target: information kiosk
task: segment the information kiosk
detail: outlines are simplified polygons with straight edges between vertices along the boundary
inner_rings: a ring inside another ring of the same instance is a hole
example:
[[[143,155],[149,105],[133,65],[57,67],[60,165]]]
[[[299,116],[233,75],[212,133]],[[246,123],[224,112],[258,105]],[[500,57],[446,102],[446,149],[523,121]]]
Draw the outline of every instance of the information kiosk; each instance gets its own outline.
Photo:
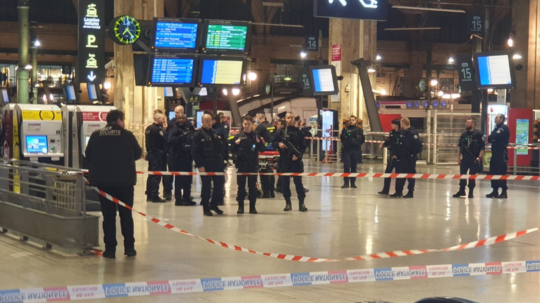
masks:
[[[107,123],[106,120],[107,114],[116,108],[112,106],[86,105],[64,105],[62,109],[63,118],[62,122],[63,128],[63,139],[65,143],[64,149],[65,157],[65,166],[80,169],[88,169],[88,164],[85,160],[85,150],[91,135],[95,131],[105,127]]]

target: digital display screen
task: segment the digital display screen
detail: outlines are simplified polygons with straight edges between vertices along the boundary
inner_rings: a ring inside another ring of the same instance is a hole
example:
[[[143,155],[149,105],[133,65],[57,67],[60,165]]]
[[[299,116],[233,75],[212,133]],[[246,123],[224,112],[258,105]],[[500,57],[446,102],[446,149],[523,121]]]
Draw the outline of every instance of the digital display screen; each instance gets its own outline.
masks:
[[[411,108],[412,106],[412,102],[406,102],[406,106],[407,108]]]
[[[196,126],[197,128],[201,128],[202,126],[202,118],[204,114],[204,111],[197,111],[196,116]]]
[[[47,154],[48,152],[48,145],[47,136],[26,136],[26,149],[28,153],[41,154]]]
[[[512,85],[512,79],[510,61],[510,57],[505,54],[501,55],[483,56],[478,56],[477,60],[478,68],[478,74],[480,86],[482,86]]]
[[[174,111],[170,111],[168,115],[169,122],[170,120],[174,120],[176,117],[176,116]]]
[[[201,84],[228,85],[240,85],[242,81],[243,64],[244,64],[243,60],[236,60],[207,59],[203,60],[201,76]]]
[[[90,136],[85,136],[85,140],[86,144],[85,146],[87,146],[90,139]]]
[[[244,25],[222,24],[213,24],[211,23],[207,25],[207,32],[205,44],[207,50],[230,50],[234,51],[243,52],[246,50],[246,46],[248,34],[248,30],[249,22]]]
[[[69,101],[76,101],[76,97],[75,90],[73,85],[69,85],[66,87],[67,97]]]
[[[426,101],[423,102],[423,107],[426,108],[430,107],[429,106],[428,102]]]
[[[199,23],[195,21],[191,22],[182,21],[178,19],[158,19],[155,26],[154,43],[154,47],[157,49],[163,48],[170,49],[193,49],[197,48],[197,40],[199,27]]]
[[[168,84],[181,85],[191,86],[194,80],[193,76],[194,74],[195,58],[159,58],[157,57],[153,59],[150,81],[152,85],[164,85]]]
[[[419,108],[420,107],[420,103],[416,101],[416,102],[413,103],[414,108]]]
[[[164,95],[167,99],[167,97],[171,98],[169,97],[174,97],[174,95],[173,88],[171,87],[165,87],[164,90]]]
[[[441,101],[441,107],[447,107],[447,102],[445,101]]]
[[[91,84],[89,83],[87,84],[88,90],[89,98],[91,101],[96,100],[98,100],[96,89],[96,88],[95,84]]]
[[[2,92],[3,101],[4,103],[8,103],[10,102],[9,98],[9,94],[7,89],[3,89],[1,90]]]
[[[439,106],[439,105],[438,101],[433,101],[432,104],[434,108]]]
[[[133,54],[134,65],[135,83],[138,86],[144,86],[148,85],[148,78],[149,60],[150,60],[148,55]]]
[[[334,92],[335,90],[332,72],[330,69],[315,69],[314,71],[313,69],[313,74],[314,86],[315,92]]]

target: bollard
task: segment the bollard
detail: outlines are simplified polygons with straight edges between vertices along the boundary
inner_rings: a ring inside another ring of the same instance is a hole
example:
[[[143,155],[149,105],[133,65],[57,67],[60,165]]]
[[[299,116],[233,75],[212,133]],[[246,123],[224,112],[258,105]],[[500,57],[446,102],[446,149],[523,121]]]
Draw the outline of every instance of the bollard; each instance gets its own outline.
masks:
[[[388,149],[389,148],[385,147],[383,149],[383,167],[386,167],[388,162],[387,155],[388,157]]]

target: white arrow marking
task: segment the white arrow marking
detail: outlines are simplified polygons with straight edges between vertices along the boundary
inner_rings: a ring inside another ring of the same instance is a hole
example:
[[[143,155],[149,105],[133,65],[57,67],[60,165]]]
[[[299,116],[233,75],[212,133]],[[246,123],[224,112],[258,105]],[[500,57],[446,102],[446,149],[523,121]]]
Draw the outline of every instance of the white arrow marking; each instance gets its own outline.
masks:
[[[371,0],[369,4],[365,2],[369,0],[359,0],[362,5],[366,8],[376,9],[378,6],[378,1],[376,0]]]
[[[345,0],[339,0],[340,3],[344,6],[348,5],[347,4],[347,1]],[[330,4],[333,4],[334,0],[328,0]]]
[[[96,78],[98,76],[94,75],[93,71],[91,71],[91,72],[87,77],[92,83]]]

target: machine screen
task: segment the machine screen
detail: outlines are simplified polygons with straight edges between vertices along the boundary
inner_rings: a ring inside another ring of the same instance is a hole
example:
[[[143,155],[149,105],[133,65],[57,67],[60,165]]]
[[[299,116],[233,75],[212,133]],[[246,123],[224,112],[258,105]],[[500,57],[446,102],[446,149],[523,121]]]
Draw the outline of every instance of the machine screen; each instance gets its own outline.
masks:
[[[480,84],[481,86],[500,85],[512,85],[512,78],[511,73],[510,60],[508,55],[496,55],[492,56],[478,56],[478,67]]]
[[[199,24],[197,23],[189,23],[177,20],[159,20],[156,22],[154,47],[158,49],[162,48],[175,49],[195,49],[197,46],[197,40]]]
[[[195,59],[193,58],[153,58],[153,67],[151,73],[151,83],[154,85],[167,84],[188,85],[192,83],[193,79]]]
[[[169,120],[169,121],[174,119],[176,118],[175,113],[176,112],[173,111],[169,112],[169,118],[168,116]]]
[[[2,95],[4,103],[8,103],[10,102],[9,97],[8,90],[6,89],[2,89]]]
[[[229,85],[237,85],[241,84],[242,78],[243,64],[243,60],[210,60],[208,59],[203,61],[201,77],[201,84]]]
[[[167,98],[171,97],[170,98],[174,97],[173,88],[171,87],[165,87],[164,90],[164,96]]]
[[[315,92],[321,93],[324,92],[334,92],[337,90],[334,86],[334,81],[332,71],[331,69],[314,69],[313,72],[313,76]]]
[[[67,95],[69,101],[76,101],[76,97],[75,90],[73,85],[70,85],[66,87]]]
[[[91,101],[98,100],[96,89],[96,88],[95,84],[88,84],[88,90],[89,98]]]
[[[28,153],[41,154],[47,154],[48,152],[48,145],[47,136],[26,136],[27,151]]]
[[[207,29],[206,44],[206,48],[209,50],[228,50],[245,51],[246,47],[246,43],[248,31],[248,25],[236,25],[214,24],[209,24]]]

